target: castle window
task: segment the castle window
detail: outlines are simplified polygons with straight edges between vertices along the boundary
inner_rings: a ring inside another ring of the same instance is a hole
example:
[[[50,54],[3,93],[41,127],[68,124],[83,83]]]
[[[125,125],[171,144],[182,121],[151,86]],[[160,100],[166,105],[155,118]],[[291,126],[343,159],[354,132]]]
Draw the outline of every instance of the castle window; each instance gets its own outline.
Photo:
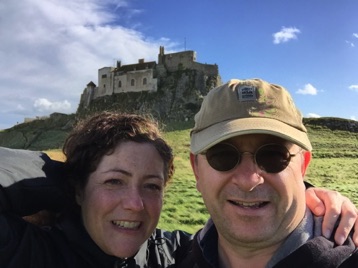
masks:
[[[135,86],[135,80],[133,79],[131,79],[131,86]]]
[[[118,86],[120,89],[122,86],[122,85],[121,81],[119,81]]]
[[[147,78],[143,78],[143,85],[146,85],[147,83]]]

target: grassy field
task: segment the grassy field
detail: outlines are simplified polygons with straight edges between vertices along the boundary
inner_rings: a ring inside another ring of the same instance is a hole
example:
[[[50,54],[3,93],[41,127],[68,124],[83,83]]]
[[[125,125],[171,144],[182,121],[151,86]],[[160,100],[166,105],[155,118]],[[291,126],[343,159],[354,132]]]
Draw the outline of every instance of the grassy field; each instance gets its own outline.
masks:
[[[64,155],[60,149],[55,149],[57,150],[53,150],[45,151],[47,155],[51,158],[59,161],[63,161],[65,160],[65,156]]]
[[[358,207],[358,133],[354,133],[343,131],[334,131],[324,128],[317,127],[308,129],[311,141],[314,148],[313,153],[313,158],[305,179],[315,185],[337,190],[350,198]],[[166,138],[174,148],[176,156],[175,161],[176,169],[173,181],[167,189],[164,207],[159,226],[166,230],[180,229],[192,232],[203,226],[208,217],[207,213],[200,196],[195,187],[195,180],[190,167],[189,158],[189,137],[190,129],[188,128],[183,130],[171,131],[166,132]]]
[[[310,137],[314,148],[312,161],[305,179],[315,185],[337,190],[350,198],[358,207],[358,133],[354,133],[342,131],[332,131],[328,129],[319,127],[308,128]],[[179,130],[169,130],[172,129],[169,125],[165,133],[165,137],[174,148],[175,156],[175,173],[173,181],[167,186],[164,206],[159,225],[159,227],[168,230],[180,229],[190,232],[194,232],[204,225],[208,217],[205,207],[200,196],[195,187],[195,180],[190,167],[189,158],[189,141],[190,125],[184,126]],[[46,152],[53,158],[63,160],[63,156],[60,150]]]

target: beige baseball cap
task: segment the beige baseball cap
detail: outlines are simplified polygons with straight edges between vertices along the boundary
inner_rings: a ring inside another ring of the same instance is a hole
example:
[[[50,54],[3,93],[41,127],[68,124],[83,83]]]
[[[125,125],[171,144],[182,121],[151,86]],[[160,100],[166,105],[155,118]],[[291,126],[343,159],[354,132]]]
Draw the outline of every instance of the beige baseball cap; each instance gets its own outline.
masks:
[[[191,153],[196,154],[201,153],[216,144],[222,141],[236,136],[250,134],[267,134],[277,136],[293,143],[311,152],[312,147],[307,134],[307,131],[302,121],[302,116],[300,112],[296,107],[288,91],[281,86],[269,83],[260,79],[241,80],[233,79],[227,83],[211,90],[204,99],[200,110],[195,116],[195,125],[191,132]]]

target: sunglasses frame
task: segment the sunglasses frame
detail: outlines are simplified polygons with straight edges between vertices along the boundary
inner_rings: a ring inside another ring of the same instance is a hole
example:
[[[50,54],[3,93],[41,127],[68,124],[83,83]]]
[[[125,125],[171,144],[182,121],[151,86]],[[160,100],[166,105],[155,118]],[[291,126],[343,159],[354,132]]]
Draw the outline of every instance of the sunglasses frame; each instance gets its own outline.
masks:
[[[302,148],[296,153],[295,154],[291,154],[287,147],[281,144],[275,143],[270,143],[264,144],[257,148],[254,153],[245,151],[243,152],[239,151],[237,147],[230,143],[227,143],[223,142],[225,143],[220,143],[215,145],[208,149],[200,153],[201,155],[205,155],[209,165],[214,169],[220,172],[228,172],[232,170],[238,166],[241,162],[243,153],[244,154],[249,154],[253,155],[253,160],[256,166],[261,170],[267,173],[275,174],[280,172],[287,168],[292,158],[299,154],[302,150]],[[268,171],[261,166],[257,162],[257,153],[263,148],[267,147],[268,146],[277,146],[283,148],[287,151],[287,154],[288,158],[284,160],[287,162],[287,165],[282,165],[283,169],[278,169],[274,171]],[[207,155],[208,151],[214,147],[221,144],[226,145],[232,148],[237,152],[238,158],[236,164],[231,168],[227,170],[219,170],[212,166],[212,165],[208,159]]]

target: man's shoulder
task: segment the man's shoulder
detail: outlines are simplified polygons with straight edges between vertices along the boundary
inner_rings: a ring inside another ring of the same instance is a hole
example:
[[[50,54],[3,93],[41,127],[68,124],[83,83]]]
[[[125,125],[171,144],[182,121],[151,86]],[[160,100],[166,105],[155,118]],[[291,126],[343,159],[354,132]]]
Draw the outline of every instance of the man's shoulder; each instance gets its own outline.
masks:
[[[177,259],[177,263],[176,267],[181,268],[195,268],[199,267],[206,268],[210,268],[212,267],[204,256],[204,254],[201,247],[199,243],[200,237],[206,232],[201,229],[194,235],[193,240],[190,247],[189,246],[182,256],[181,255],[179,259]],[[211,241],[214,243],[215,239],[214,241]]]
[[[339,246],[333,242],[321,236],[312,239],[308,241],[281,261],[277,265],[273,266],[276,268],[285,267],[344,267],[346,268],[351,267],[358,267],[358,251],[351,239],[349,238],[343,245]]]

